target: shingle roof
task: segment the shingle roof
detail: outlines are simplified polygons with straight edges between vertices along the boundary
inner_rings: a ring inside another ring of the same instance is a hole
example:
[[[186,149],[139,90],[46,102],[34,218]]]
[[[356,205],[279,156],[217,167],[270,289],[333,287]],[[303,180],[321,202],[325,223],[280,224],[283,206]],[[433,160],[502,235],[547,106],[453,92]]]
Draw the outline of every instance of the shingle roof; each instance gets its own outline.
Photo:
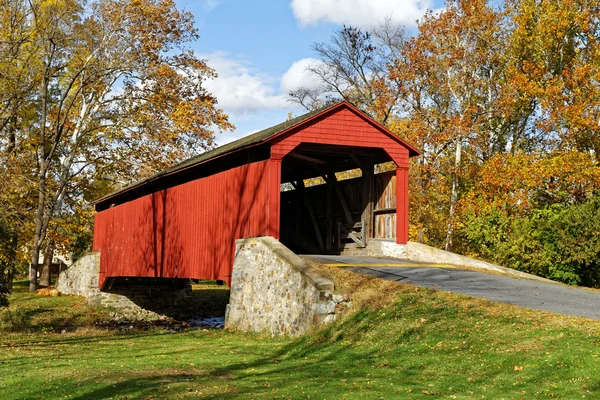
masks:
[[[108,195],[93,201],[92,204],[97,204],[117,196],[122,193],[156,180],[162,177],[207,161],[214,158],[254,145],[265,142],[272,137],[325,111],[336,106],[343,102],[339,102],[333,105],[328,105],[260,131],[241,138],[239,139],[183,161],[161,171],[153,175],[121,188],[114,192]]]
[[[215,158],[255,145],[266,142],[275,136],[288,130],[312,118],[335,108],[342,104],[345,104],[362,115],[367,119],[378,125],[385,131],[409,148],[411,155],[420,154],[415,148],[398,137],[374,121],[367,115],[345,101],[340,101],[334,104],[331,104],[286,121],[263,130],[252,134],[183,161],[157,173],[151,176],[124,187],[110,194],[92,202],[92,204],[97,204],[118,196],[126,192],[161,178],[203,163]]]

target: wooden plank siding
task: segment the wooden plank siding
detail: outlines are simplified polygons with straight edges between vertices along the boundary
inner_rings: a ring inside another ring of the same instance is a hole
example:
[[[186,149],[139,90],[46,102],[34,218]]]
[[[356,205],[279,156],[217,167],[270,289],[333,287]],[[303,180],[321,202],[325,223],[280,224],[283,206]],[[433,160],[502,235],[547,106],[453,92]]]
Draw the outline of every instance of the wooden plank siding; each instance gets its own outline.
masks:
[[[374,175],[374,238],[396,239],[396,171],[390,171]],[[281,193],[281,208],[282,212],[281,225],[284,233],[289,236],[293,231],[309,237],[314,236],[310,219],[298,214],[298,208],[302,210],[299,190],[289,190]],[[329,185],[321,184],[302,189],[302,194],[308,202],[314,213],[319,229],[326,241],[335,243],[335,240],[330,240],[333,236],[333,232],[328,234],[327,217],[328,209],[326,200],[328,195]],[[364,210],[368,206],[369,200],[365,195],[362,183],[364,178],[360,177],[339,181],[339,185],[354,220],[359,223]],[[346,221],[337,196],[332,196],[333,209],[331,218],[334,226]],[[282,236],[282,240],[288,239]]]
[[[273,233],[269,223],[269,209],[265,204],[270,204],[269,179],[264,179],[269,169],[269,160],[248,164],[151,194],[106,210],[96,214],[93,250],[101,252],[100,285],[109,277],[140,277],[218,279],[229,282],[236,239],[268,235]]]
[[[307,125],[300,127],[296,130],[290,131],[279,137],[275,138],[271,150],[271,159],[281,159],[301,143],[309,143],[364,147],[369,148],[381,148],[388,153],[397,166],[409,168],[409,150],[404,146],[389,136],[359,112],[346,108],[337,108],[331,113],[323,115],[313,120]]]
[[[374,238],[396,239],[396,203],[397,199],[396,194],[396,175],[395,171],[391,171],[375,175],[375,196],[374,219]]]
[[[387,237],[396,238],[397,243],[406,243],[408,239],[408,183],[409,149],[392,137],[379,126],[358,111],[348,107],[333,108],[333,110],[312,120],[295,130],[291,130],[274,139],[271,149],[271,159],[281,159],[302,143],[307,143],[362,147],[383,149],[397,165],[396,175],[399,189],[396,193],[396,202],[400,205],[402,210],[400,219],[395,217],[395,221],[384,219],[384,224],[395,223],[396,235],[391,236],[388,229],[382,233]]]
[[[395,223],[396,241],[404,244],[408,239],[408,177],[409,155],[419,153],[345,101],[299,119],[299,123],[272,127],[235,146],[223,146],[221,151],[213,150],[213,156],[197,157],[105,197],[99,201],[95,218],[93,250],[100,252],[100,288],[110,277],[134,277],[220,279],[230,283],[236,238],[270,236],[281,239],[282,196],[280,191],[283,158],[302,143],[383,149],[397,165],[396,174],[387,183],[379,182],[382,197],[369,199],[369,210],[382,204],[397,207],[398,217],[393,219],[391,210],[367,229],[380,237],[393,237]],[[329,214],[339,221],[345,221],[339,199],[341,192],[353,217],[360,221],[365,212],[365,192],[377,196],[376,183],[362,186],[356,182],[340,181],[340,191],[327,192],[326,187],[311,189],[320,196],[312,206],[316,215],[316,224],[323,235],[336,230],[334,225],[327,227],[327,197],[331,197]],[[298,204],[293,204],[290,212],[300,213],[302,221],[309,221],[309,214]]]

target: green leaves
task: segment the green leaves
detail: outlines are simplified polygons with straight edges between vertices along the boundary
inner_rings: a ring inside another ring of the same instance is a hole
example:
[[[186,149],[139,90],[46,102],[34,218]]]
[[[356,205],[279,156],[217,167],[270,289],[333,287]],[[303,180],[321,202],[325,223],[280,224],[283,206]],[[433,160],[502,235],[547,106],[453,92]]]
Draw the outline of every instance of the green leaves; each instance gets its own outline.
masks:
[[[468,246],[479,256],[506,266],[542,276],[568,284],[600,288],[600,222],[598,218],[600,214],[600,196],[596,196],[584,203],[567,205],[556,204],[534,211],[527,215],[509,215],[498,207],[489,207],[482,210],[477,214],[471,213],[465,215],[464,231],[468,241]]]

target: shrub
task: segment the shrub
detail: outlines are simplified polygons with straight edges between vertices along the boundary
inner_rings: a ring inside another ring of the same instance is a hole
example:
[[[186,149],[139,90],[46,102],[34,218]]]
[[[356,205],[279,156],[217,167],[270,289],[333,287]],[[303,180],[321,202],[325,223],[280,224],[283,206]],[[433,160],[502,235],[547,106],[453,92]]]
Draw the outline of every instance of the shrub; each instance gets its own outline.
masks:
[[[465,213],[462,233],[466,240],[466,252],[512,268],[542,276],[568,284],[577,284],[593,287],[600,287],[600,201],[600,196],[596,196],[584,203],[568,205],[555,204],[546,208],[534,211],[529,215],[519,217],[509,216],[497,207],[481,207],[477,212]]]

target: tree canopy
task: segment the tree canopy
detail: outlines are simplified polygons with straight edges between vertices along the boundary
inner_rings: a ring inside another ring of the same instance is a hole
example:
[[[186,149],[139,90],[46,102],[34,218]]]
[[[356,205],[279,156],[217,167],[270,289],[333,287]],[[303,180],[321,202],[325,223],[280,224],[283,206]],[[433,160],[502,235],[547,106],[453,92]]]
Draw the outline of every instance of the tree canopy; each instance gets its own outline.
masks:
[[[600,252],[591,245],[576,268],[572,266],[576,257],[570,252],[568,273],[553,273],[548,266],[552,259],[568,253],[538,251],[551,245],[538,230],[549,233],[547,225],[533,223],[543,216],[561,227],[551,215],[580,220],[581,237],[600,235],[597,225],[583,223],[584,218],[591,218],[600,185],[598,158],[600,131],[600,4],[590,0],[547,1],[531,0],[448,0],[443,11],[427,13],[418,23],[418,33],[406,38],[400,28],[387,23],[367,31],[345,26],[328,42],[313,46],[322,63],[310,69],[323,84],[311,92],[301,89],[292,94],[292,99],[308,107],[333,97],[349,100],[396,133],[421,149],[421,154],[411,165],[410,196],[411,239],[523,269],[528,262],[546,267],[533,268],[537,273],[567,282],[600,286],[596,270]],[[538,250],[506,245],[513,240],[538,246]],[[572,237],[556,233],[562,242],[576,243]],[[536,234],[519,229],[521,225],[528,225]],[[393,47],[384,39],[393,37]],[[540,257],[535,262],[526,257]]]
[[[89,219],[85,202],[119,185],[142,177],[211,147],[215,131],[232,128],[225,114],[218,108],[216,98],[203,87],[204,81],[217,75],[186,46],[199,39],[191,13],[178,10],[172,0],[108,0],[85,2],[78,0],[0,0],[0,145],[2,149],[2,185],[8,189],[2,196],[3,210],[0,219],[10,230],[7,236],[17,255],[24,245],[30,249],[31,290],[35,290],[38,262],[42,246],[53,246],[82,229],[82,222]]]

